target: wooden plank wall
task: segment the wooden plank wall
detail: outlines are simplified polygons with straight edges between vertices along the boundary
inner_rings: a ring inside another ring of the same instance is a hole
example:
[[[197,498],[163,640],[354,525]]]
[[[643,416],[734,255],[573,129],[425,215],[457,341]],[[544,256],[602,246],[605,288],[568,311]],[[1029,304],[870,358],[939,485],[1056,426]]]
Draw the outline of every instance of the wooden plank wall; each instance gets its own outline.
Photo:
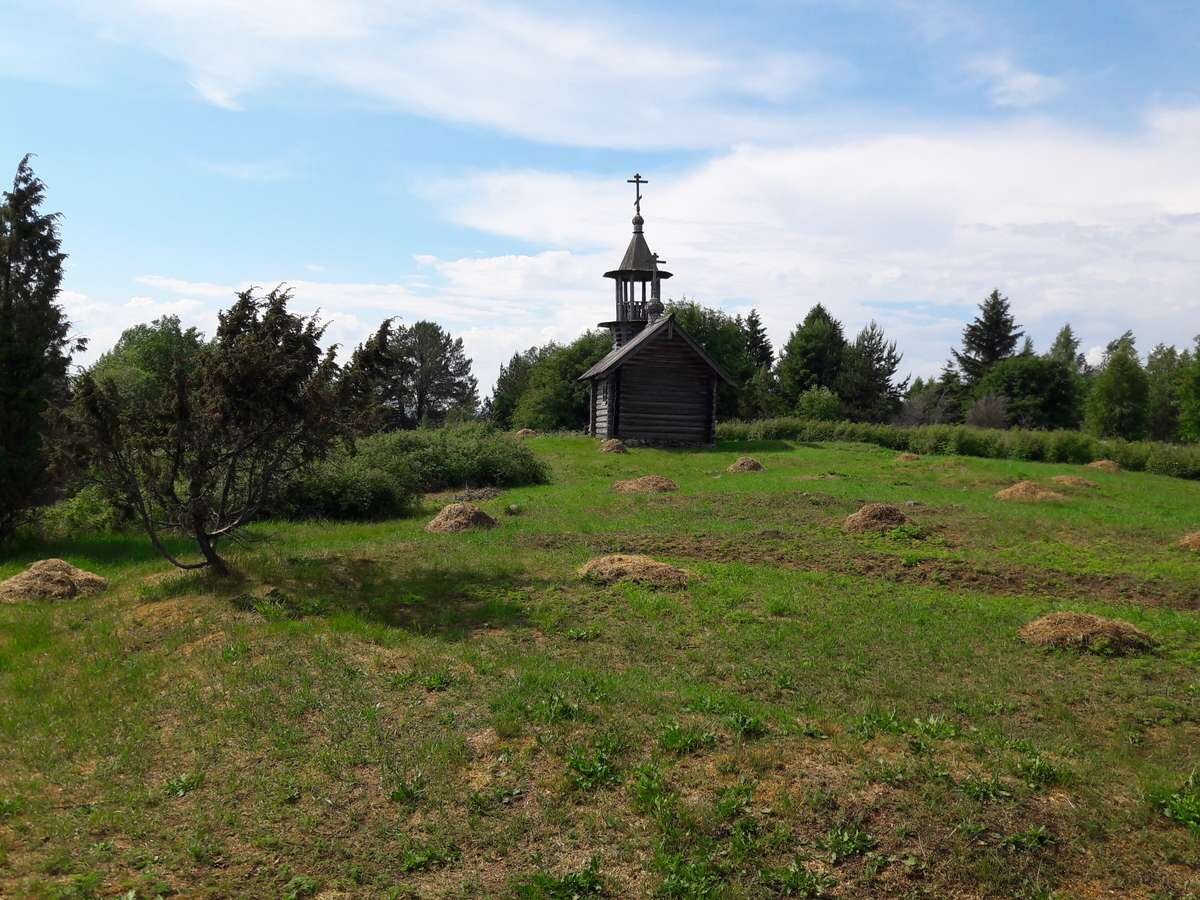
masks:
[[[669,443],[708,443],[712,435],[712,395],[714,374],[683,339],[665,332],[656,336],[631,359],[620,367],[621,389],[617,398],[619,423],[616,433],[623,438]]]

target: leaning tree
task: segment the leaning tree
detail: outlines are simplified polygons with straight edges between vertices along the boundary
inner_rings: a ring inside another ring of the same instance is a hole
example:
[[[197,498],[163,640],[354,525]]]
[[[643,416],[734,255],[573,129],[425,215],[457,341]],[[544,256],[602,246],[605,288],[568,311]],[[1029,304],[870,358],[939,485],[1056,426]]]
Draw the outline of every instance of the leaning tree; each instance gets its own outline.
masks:
[[[177,567],[191,570],[208,566],[222,575],[229,570],[217,547],[262,511],[295,471],[324,455],[342,432],[341,405],[333,350],[321,351],[323,325],[314,317],[297,316],[288,310],[291,291],[280,286],[261,297],[252,289],[238,293],[236,302],[220,316],[215,338],[196,352],[159,354],[147,372],[152,388],[125,392],[114,379],[85,374],[80,380],[76,410],[94,444],[94,469],[103,486],[133,509],[157,550]],[[203,559],[185,562],[167,547],[162,535],[174,532],[190,535]]]

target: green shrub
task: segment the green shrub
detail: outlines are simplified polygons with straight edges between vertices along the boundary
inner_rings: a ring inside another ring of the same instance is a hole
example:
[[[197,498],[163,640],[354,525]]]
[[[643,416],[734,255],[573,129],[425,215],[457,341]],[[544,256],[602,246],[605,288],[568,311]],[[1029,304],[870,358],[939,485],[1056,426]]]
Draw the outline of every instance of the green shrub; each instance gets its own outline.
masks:
[[[796,406],[798,414],[803,418],[826,421],[833,421],[839,418],[841,403],[837,395],[827,387],[815,387],[807,390],[799,395]]]
[[[1014,429],[989,429],[960,425],[936,425],[910,426],[826,421],[792,416],[746,422],[723,422],[718,425],[717,436],[720,441],[786,440],[817,442],[842,441],[869,443],[895,450],[926,454],[951,454],[980,457],[1081,464],[1104,458],[1115,460],[1125,469],[1200,480],[1200,445],[1103,439],[1078,431],[1049,431]]]
[[[82,534],[114,532],[129,524],[129,517],[116,507],[98,485],[90,485],[81,489],[73,496],[40,510],[37,524],[39,533],[47,539],[66,538]]]
[[[408,514],[418,493],[455,487],[512,486],[547,482],[548,474],[545,466],[522,442],[487,425],[469,424],[453,427],[390,432],[359,439],[353,449],[342,449],[304,473],[289,485],[274,514],[294,518],[377,519]]]

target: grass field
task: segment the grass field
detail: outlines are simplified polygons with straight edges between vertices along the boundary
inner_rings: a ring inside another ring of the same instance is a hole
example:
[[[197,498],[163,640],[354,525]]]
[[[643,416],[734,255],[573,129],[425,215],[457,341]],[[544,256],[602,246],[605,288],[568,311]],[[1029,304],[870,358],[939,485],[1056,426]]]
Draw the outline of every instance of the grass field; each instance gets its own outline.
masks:
[[[262,523],[232,556],[240,581],[174,574],[136,535],[18,548],[0,561],[0,578],[54,555],[113,579],[109,593],[63,604],[0,604],[0,896],[663,896],[1200,897],[1200,779],[1187,783],[1200,758],[1200,555],[1173,546],[1200,525],[1200,483],[1068,466],[938,456],[900,463],[890,451],[861,445],[727,444],[705,452],[642,451],[602,456],[587,439],[544,437],[530,443],[553,467],[553,484],[512,490],[482,505],[501,521],[491,532],[429,536],[421,527],[445,497],[430,498],[418,519],[352,525]],[[1036,649],[1016,639],[1023,622],[1057,608],[1125,618],[1160,640],[1149,656],[1113,657]],[[575,573],[591,557],[614,550],[647,553],[691,572],[686,590],[594,586]],[[1071,473],[1098,481],[1055,504],[1003,504],[991,494],[1014,481]],[[866,500],[902,503],[915,524],[883,535],[844,534],[840,521]],[[678,494],[618,495],[614,479],[652,473],[676,479]],[[730,476],[724,467],[751,452],[768,470]]]

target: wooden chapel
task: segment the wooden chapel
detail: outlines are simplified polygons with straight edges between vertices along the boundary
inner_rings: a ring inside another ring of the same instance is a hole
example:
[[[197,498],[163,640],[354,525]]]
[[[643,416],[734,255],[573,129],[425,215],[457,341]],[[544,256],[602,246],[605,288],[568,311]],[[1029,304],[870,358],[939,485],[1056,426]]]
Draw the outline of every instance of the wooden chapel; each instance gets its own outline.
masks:
[[[638,173],[631,181],[636,191],[632,238],[618,268],[604,274],[615,282],[615,319],[600,324],[613,334],[613,349],[579,378],[589,384],[589,434],[596,437],[669,445],[710,444],[715,440],[717,383],[722,380],[732,385],[731,379],[664,308],[661,298],[661,282],[673,274],[658,267],[662,261],[650,250],[643,233],[644,221],[640,213],[641,185],[647,183]]]

